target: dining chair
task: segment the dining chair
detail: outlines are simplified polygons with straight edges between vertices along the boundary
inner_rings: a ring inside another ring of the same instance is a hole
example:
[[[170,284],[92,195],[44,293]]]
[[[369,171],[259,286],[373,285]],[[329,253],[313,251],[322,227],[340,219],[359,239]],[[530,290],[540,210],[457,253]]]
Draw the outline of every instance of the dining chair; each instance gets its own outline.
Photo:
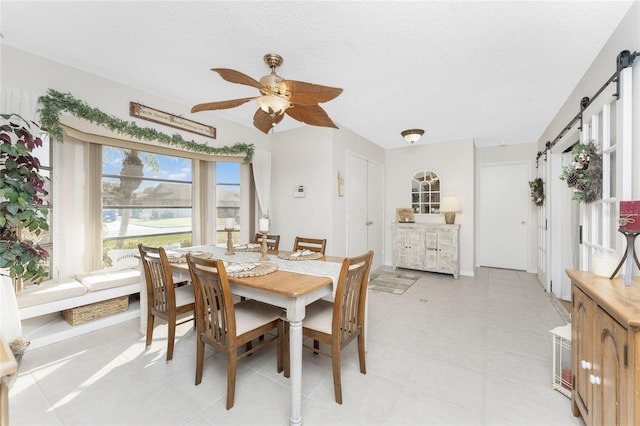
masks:
[[[234,304],[226,270],[223,261],[219,260],[198,258],[187,254],[187,261],[195,291],[197,343],[195,386],[202,382],[205,344],[222,353],[227,357],[227,411],[233,407],[234,401],[237,361],[250,355],[275,341],[277,348],[277,372],[283,372],[282,349],[283,324],[280,318],[283,309],[253,300],[247,300]],[[277,334],[250,348],[246,344],[275,329]],[[246,348],[242,354],[238,355],[239,348]]]
[[[322,351],[318,345],[310,346],[303,343],[303,347],[319,354],[330,357],[332,362],[335,399],[338,404],[342,404],[341,378],[341,362],[340,358],[341,350],[357,337],[360,372],[366,375],[365,350],[365,313],[368,281],[374,252],[370,250],[365,254],[358,256],[344,259],[342,265],[333,303],[323,299],[317,301],[307,306],[305,317],[302,322],[303,336],[325,344],[331,348],[327,351]],[[289,331],[288,322],[284,321],[284,327],[285,338],[283,342],[284,352],[284,371],[285,377],[289,377],[290,369],[289,341]]]
[[[293,250],[294,252],[300,250],[309,250],[314,252],[318,252],[324,255],[326,247],[326,239],[318,239],[302,237],[296,236],[294,243]]]
[[[146,348],[150,346],[152,341],[154,325],[154,319],[158,317],[166,321],[168,325],[167,350],[166,362],[172,361],[175,339],[175,326],[194,320],[194,293],[193,286],[189,284],[177,287],[174,283],[168,259],[164,247],[151,247],[140,244],[138,246],[144,270],[147,293],[147,315]],[[185,314],[193,314],[185,319]]]
[[[272,235],[268,234],[267,237],[267,246],[268,250],[273,250],[275,251],[279,249],[280,235]],[[262,242],[262,234],[258,233],[255,234],[254,243],[257,244],[261,244]]]

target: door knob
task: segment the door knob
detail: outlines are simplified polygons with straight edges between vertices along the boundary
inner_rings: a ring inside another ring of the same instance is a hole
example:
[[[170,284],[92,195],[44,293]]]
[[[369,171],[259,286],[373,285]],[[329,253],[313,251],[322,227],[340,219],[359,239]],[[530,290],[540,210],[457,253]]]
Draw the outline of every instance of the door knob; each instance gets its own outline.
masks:
[[[591,363],[584,360],[581,360],[581,366],[582,368],[587,370],[591,369]]]
[[[523,219],[521,222],[521,224],[525,224],[526,223]]]
[[[370,225],[374,223],[373,221],[369,220],[368,219],[365,223],[365,225]]]
[[[589,380],[591,384],[600,385],[601,383],[601,378],[597,376],[591,375],[589,375]]]

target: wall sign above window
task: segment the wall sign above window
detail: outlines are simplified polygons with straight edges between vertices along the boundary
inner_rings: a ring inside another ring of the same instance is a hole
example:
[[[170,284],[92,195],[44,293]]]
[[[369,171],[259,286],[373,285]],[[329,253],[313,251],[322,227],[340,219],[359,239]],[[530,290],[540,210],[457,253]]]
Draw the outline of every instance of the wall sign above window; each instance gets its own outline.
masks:
[[[216,128],[165,112],[134,102],[130,102],[130,116],[150,121],[183,130],[213,138],[214,140],[216,137]]]

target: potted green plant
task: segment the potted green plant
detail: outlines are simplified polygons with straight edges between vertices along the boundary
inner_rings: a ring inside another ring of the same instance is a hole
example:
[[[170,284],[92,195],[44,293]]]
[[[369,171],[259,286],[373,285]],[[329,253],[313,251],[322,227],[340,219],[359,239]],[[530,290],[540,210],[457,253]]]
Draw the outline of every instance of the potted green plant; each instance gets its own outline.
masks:
[[[41,233],[48,230],[46,200],[45,178],[40,173],[40,161],[31,154],[35,148],[42,146],[42,141],[34,132],[35,123],[31,123],[16,114],[0,114],[0,277],[2,281],[3,303],[3,337],[9,341],[22,334],[16,306],[14,314],[6,299],[12,294],[15,305],[14,285],[19,279],[38,283],[48,276],[48,272],[43,262],[48,256],[48,252],[35,241]],[[9,328],[12,319],[18,322],[19,335],[15,335]]]

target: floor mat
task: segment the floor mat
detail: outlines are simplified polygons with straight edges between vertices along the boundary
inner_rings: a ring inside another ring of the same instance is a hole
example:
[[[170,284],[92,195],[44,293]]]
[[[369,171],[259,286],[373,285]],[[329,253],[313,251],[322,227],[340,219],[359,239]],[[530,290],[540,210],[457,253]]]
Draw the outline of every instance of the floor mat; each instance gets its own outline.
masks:
[[[369,283],[369,289],[376,291],[380,291],[395,294],[402,294],[418,280],[419,276],[415,274],[400,272],[384,272],[376,274],[372,274]]]

